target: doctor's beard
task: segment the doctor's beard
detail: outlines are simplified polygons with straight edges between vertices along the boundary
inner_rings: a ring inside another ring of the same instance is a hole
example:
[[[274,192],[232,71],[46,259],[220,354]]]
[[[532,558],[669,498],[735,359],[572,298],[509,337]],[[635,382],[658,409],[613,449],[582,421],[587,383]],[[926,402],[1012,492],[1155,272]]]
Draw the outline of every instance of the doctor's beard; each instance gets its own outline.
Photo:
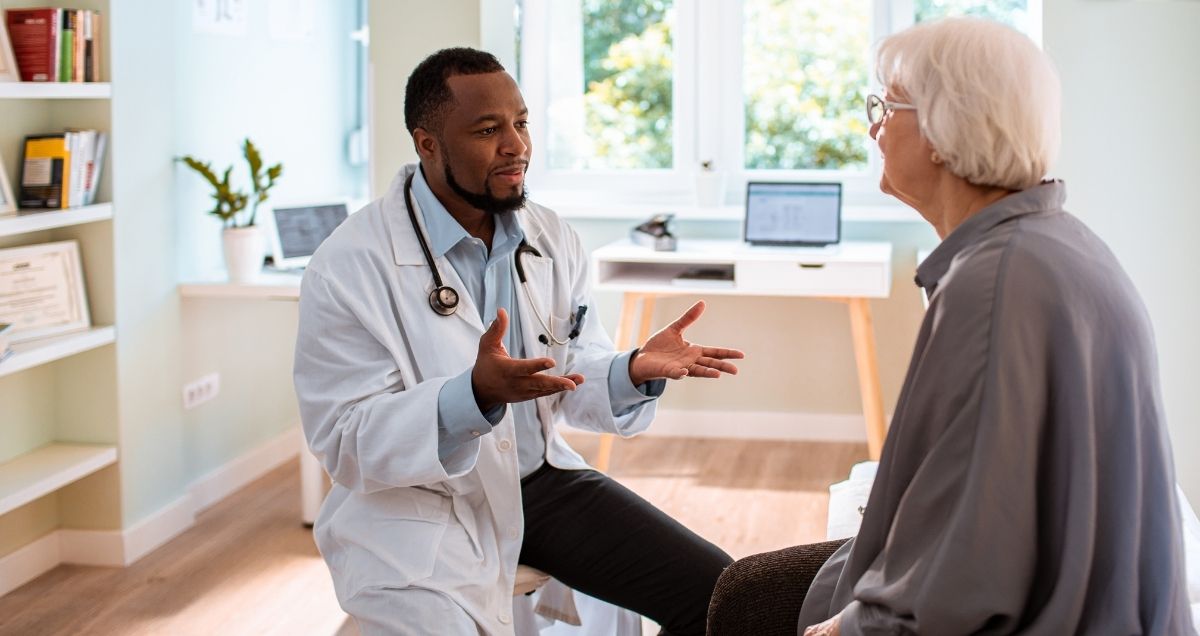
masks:
[[[463,187],[455,178],[450,167],[448,156],[444,168],[444,176],[449,187],[466,202],[477,209],[492,214],[499,214],[519,209],[524,206],[527,199],[527,193],[523,183],[519,194],[503,198],[495,196],[486,180],[483,193],[472,192]]]

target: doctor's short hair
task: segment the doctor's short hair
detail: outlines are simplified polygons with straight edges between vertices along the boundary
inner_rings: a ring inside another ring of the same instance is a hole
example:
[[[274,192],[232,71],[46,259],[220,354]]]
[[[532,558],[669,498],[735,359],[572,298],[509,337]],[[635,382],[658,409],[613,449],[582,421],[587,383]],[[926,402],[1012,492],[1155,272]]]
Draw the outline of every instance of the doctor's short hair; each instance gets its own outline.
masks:
[[[876,74],[884,88],[902,93],[902,98],[890,94],[891,101],[906,101],[915,106],[921,133],[944,160],[949,171],[973,184],[1019,190],[1034,186],[1044,178],[1058,154],[1061,138],[1061,88],[1058,75],[1048,56],[1028,37],[1003,24],[977,18],[949,18],[914,26],[881,41],[877,54]]]
[[[457,47],[440,50],[426,58],[416,67],[407,80],[405,99],[405,122],[410,135],[418,127],[435,134],[440,133],[443,117],[453,102],[453,95],[446,80],[453,76],[482,74],[505,71],[496,57],[489,53],[471,48]]]

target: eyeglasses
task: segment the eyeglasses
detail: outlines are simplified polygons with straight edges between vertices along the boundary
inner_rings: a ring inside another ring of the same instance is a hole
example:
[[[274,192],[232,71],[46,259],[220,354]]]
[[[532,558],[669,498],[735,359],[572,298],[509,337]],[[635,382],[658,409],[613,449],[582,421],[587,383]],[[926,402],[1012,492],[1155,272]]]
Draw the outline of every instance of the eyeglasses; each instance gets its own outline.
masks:
[[[866,100],[866,108],[868,121],[873,126],[881,123],[888,111],[903,110],[916,110],[916,107],[910,104],[886,101],[874,94],[869,94]]]

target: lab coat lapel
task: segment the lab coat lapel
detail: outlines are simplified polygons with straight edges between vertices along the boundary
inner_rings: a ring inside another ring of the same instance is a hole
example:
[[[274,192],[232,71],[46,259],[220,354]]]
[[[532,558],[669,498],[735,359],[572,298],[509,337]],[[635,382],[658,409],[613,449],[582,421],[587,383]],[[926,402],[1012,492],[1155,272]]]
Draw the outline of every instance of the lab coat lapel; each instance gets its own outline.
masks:
[[[385,215],[388,220],[395,264],[400,268],[411,267],[419,268],[424,274],[417,278],[420,292],[410,292],[415,296],[422,296],[426,310],[432,313],[428,300],[435,287],[433,276],[413,228],[404,196],[404,183],[414,170],[410,167],[399,173],[390,186],[386,201]],[[459,307],[449,319],[463,320],[477,332],[477,338],[484,330],[476,302],[466,292],[466,287],[456,271],[444,255],[433,259],[444,284],[455,290],[459,296]],[[413,204],[417,222],[424,237],[428,239],[424,218],[418,202],[414,199]]]

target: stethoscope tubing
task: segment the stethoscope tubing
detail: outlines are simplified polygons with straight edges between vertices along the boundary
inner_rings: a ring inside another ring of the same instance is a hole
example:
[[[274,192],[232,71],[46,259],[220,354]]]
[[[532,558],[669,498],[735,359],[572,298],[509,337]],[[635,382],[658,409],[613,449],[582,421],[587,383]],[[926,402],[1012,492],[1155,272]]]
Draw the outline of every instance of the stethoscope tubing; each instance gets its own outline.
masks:
[[[432,310],[439,315],[448,316],[456,313],[459,303],[459,296],[456,290],[444,284],[423,231],[417,219],[411,196],[412,183],[414,175],[408,175],[404,188],[404,197],[407,211],[415,233],[434,280],[435,288],[431,293],[429,299]],[[566,345],[579,334],[580,327],[573,329],[566,339],[559,339],[554,335],[552,314],[548,323],[538,309],[538,305],[528,284],[521,258],[527,252],[541,258],[540,252],[523,239],[514,254],[514,264],[519,283],[525,291],[527,300],[544,332],[538,339],[544,344]],[[582,322],[582,310],[578,319]]]

